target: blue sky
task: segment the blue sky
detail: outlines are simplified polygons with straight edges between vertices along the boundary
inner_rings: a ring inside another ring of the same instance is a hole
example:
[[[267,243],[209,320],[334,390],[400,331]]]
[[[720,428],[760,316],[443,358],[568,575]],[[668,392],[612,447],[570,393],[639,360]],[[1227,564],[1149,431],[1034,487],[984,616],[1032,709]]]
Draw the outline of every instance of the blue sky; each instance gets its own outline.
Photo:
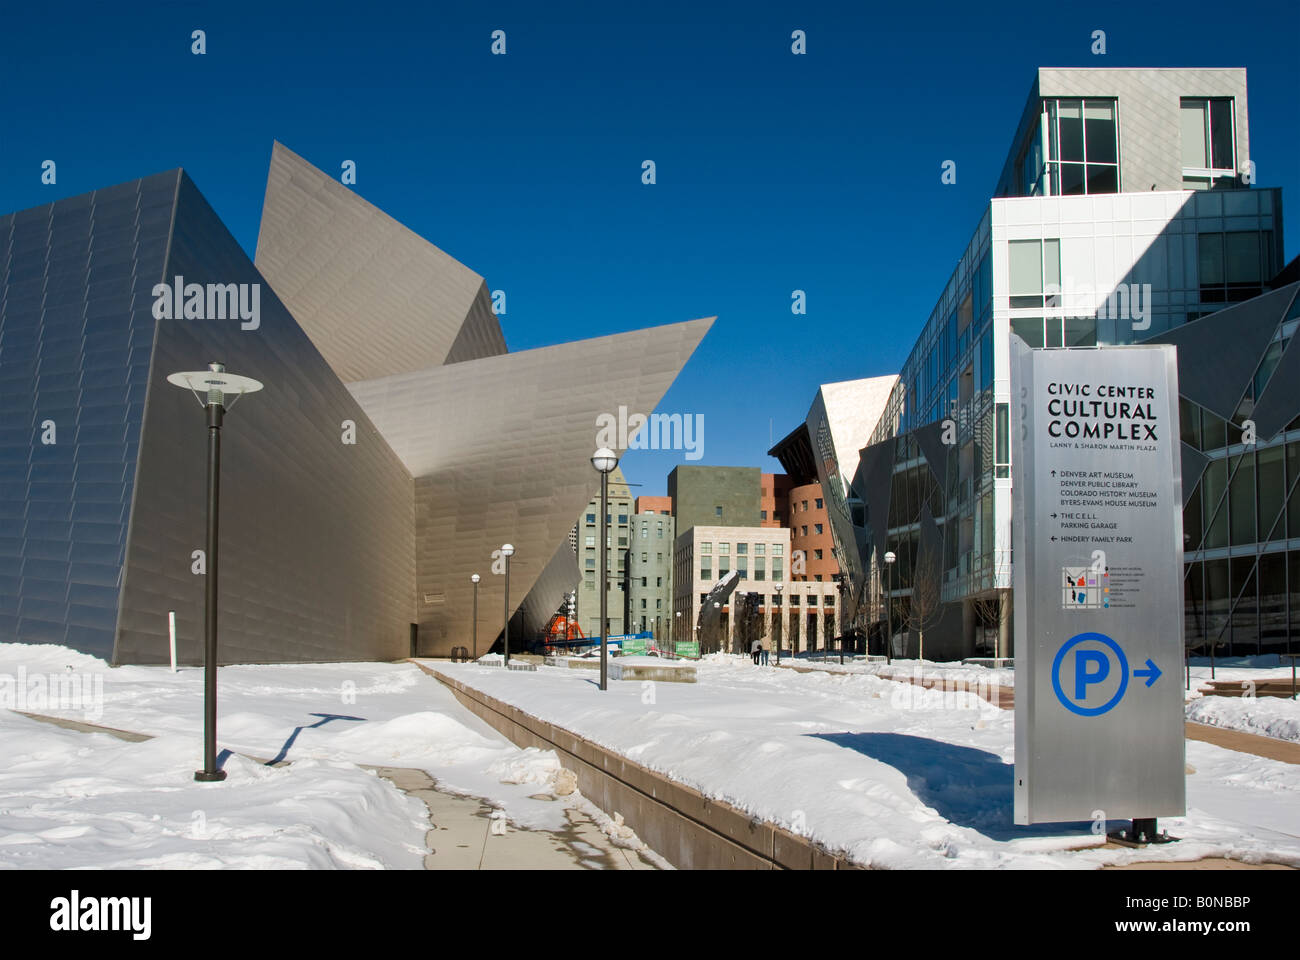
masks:
[[[1286,257],[1295,257],[1300,236],[1300,75],[1295,62],[1299,17],[1292,2],[1257,2],[1231,10],[1194,0],[1176,4],[837,4],[293,3],[185,3],[118,5],[27,4],[7,11],[0,39],[0,211],[20,209],[183,165],[249,253],[253,252],[273,138],[334,174],[345,159],[358,163],[358,192],[507,292],[503,329],[512,351],[714,314],[720,319],[658,409],[705,416],[704,463],[780,467],[765,451],[804,416],[818,383],[897,372],[990,197],[1037,66],[1243,66],[1248,69],[1251,147],[1260,185],[1284,187]],[[624,463],[640,494],[660,493],[681,452],[635,452]],[[807,31],[807,56],[790,54],[793,29]],[[493,29],[506,30],[507,55],[489,54]],[[40,184],[41,162],[58,162],[58,184]],[[207,55],[189,53],[193,29],[206,30]],[[794,289],[807,291],[807,317],[789,311]],[[940,184],[940,164],[957,161],[957,185]],[[1106,30],[1107,55],[1089,52],[1094,29]],[[657,164],[657,184],[640,183],[645,159]]]

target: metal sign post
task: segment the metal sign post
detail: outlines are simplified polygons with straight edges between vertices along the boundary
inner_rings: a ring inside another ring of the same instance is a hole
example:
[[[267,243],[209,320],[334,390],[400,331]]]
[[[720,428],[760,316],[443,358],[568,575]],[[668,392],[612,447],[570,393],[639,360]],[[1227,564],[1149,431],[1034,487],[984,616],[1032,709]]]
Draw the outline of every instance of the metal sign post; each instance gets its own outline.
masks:
[[[1171,345],[1035,351],[1011,336],[1011,405],[1016,672],[1014,805],[1016,823],[1133,819],[1140,839],[1154,839],[1154,818],[1185,814],[1183,692],[1175,674],[1183,658],[1183,540],[1176,353]]]

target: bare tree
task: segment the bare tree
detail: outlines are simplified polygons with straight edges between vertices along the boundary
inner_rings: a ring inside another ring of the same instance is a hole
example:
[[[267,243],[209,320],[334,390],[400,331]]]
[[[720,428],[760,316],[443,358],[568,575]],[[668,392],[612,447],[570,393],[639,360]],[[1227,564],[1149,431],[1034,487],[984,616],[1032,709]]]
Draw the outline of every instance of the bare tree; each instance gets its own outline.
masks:
[[[906,606],[904,621],[908,627],[918,633],[919,641],[918,659],[924,659],[924,631],[938,622],[942,609],[942,583],[938,564],[931,555],[931,551],[921,548],[918,553],[912,578],[911,593]]]
[[[1000,649],[1001,629],[1003,619],[1010,615],[1010,588],[999,585],[1007,579],[1009,562],[999,554],[995,560],[993,574],[993,588],[972,599],[972,607],[981,629],[986,631],[991,627],[995,631],[993,645],[993,655],[995,659],[1001,657],[1004,652]]]

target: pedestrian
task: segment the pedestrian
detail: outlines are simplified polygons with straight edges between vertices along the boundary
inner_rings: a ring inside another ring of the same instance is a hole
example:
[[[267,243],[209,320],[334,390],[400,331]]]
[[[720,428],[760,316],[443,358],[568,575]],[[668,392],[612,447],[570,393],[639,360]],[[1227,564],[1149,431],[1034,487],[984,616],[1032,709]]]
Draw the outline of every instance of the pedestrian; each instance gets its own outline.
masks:
[[[763,667],[769,665],[769,656],[771,645],[770,639],[764,638],[761,643],[761,648],[760,663]]]
[[[756,637],[751,644],[751,654],[754,665],[759,665],[761,650],[761,641]]]

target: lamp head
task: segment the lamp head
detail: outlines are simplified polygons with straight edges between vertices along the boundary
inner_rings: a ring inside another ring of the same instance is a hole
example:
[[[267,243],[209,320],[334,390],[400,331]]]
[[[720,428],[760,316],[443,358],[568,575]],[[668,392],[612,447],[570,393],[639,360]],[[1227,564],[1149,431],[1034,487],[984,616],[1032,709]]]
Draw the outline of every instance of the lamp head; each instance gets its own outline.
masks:
[[[481,578],[479,574],[476,573],[471,576],[472,583],[477,584],[480,582]]]
[[[619,459],[616,453],[611,449],[603,447],[595,451],[590,459],[593,466],[600,474],[607,474],[611,472],[617,467]]]
[[[501,555],[508,558],[512,556],[515,552],[515,547],[509,543],[505,543],[501,548]]]

